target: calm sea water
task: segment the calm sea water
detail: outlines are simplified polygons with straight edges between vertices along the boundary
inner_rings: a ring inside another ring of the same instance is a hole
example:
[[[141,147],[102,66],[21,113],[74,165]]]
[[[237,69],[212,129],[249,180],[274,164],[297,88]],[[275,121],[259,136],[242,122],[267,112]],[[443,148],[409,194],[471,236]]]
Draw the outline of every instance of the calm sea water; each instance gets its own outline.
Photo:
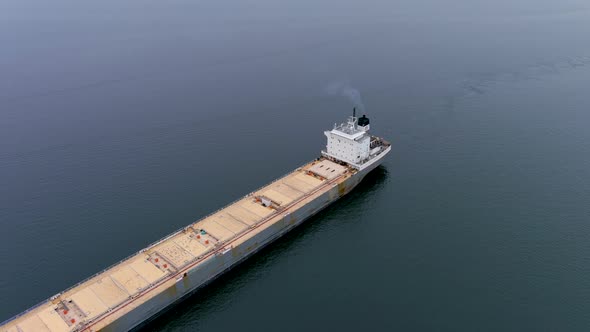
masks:
[[[590,4],[585,0],[425,1],[182,1],[39,1],[3,0],[0,9],[0,321],[14,315],[187,224],[318,156],[326,140],[321,132],[347,116],[353,106],[347,98],[328,93],[329,86],[346,84],[360,90],[374,133],[388,138],[394,147],[386,162],[350,195],[144,328],[149,331],[239,330],[276,331],[326,330],[355,331],[415,330],[454,331],[590,331],[590,153]]]

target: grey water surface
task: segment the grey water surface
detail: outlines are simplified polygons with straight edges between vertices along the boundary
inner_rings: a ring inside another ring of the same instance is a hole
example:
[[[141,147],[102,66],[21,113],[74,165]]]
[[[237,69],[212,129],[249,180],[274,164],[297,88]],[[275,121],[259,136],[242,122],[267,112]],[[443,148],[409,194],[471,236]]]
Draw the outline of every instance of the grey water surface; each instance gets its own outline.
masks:
[[[68,1],[2,0],[0,12],[0,321],[7,319],[172,232],[318,156],[325,143],[324,131],[351,114],[353,103],[348,97],[361,97],[374,133],[392,141],[393,149],[386,161],[354,192],[145,327],[145,331],[303,331],[590,331],[590,3],[585,0],[520,0],[502,1],[456,0],[280,1],[270,0]]]

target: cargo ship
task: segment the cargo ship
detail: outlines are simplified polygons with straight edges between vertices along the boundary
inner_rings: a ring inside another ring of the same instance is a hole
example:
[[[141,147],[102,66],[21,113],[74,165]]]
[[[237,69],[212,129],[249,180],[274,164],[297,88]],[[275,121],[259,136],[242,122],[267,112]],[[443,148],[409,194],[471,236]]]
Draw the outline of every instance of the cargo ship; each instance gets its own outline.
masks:
[[[383,139],[369,134],[370,120],[364,115],[358,119],[353,109],[353,114],[343,124],[335,124],[333,129],[325,132],[328,144],[319,157],[269,184],[243,197],[221,209],[163,238],[106,269],[15,316],[0,324],[0,331],[14,332],[128,331],[139,328],[169,307],[192,293],[261,249],[352,190],[366,175],[380,164],[391,149],[390,143]]]

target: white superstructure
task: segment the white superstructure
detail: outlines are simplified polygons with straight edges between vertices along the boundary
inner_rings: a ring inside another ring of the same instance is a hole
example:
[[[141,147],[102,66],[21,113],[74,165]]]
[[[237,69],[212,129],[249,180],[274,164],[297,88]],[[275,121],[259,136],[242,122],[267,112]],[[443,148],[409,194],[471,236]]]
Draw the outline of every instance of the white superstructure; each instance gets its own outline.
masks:
[[[386,142],[377,137],[371,136],[368,132],[370,128],[369,119],[364,115],[360,118],[355,117],[355,110],[347,122],[339,125],[335,124],[333,130],[324,132],[327,137],[327,143],[326,150],[321,152],[324,156],[333,159],[344,162],[357,169],[361,170],[370,165],[377,155],[385,149]]]

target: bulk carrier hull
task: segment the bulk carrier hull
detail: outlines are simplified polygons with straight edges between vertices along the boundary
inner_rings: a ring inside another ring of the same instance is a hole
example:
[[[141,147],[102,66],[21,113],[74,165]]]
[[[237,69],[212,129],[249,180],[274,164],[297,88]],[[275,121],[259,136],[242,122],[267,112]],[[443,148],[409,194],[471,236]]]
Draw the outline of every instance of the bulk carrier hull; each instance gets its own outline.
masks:
[[[391,148],[388,144],[380,154],[360,170],[326,157],[322,157],[299,168],[285,176],[206,217],[174,233],[92,277],[16,316],[0,325],[0,331],[20,332],[33,331],[129,331],[142,326],[172,305],[210,282],[340,198],[355,188],[368,173],[378,166]]]
[[[368,134],[369,118],[355,118],[354,111],[348,122],[326,132],[328,142],[326,151],[322,151],[322,156],[202,219],[177,231],[106,269],[18,315],[0,324],[0,331],[17,332],[129,331],[138,328],[174,304],[210,282],[340,198],[348,193],[360,183],[365,176],[380,164],[392,147],[387,141]]]

